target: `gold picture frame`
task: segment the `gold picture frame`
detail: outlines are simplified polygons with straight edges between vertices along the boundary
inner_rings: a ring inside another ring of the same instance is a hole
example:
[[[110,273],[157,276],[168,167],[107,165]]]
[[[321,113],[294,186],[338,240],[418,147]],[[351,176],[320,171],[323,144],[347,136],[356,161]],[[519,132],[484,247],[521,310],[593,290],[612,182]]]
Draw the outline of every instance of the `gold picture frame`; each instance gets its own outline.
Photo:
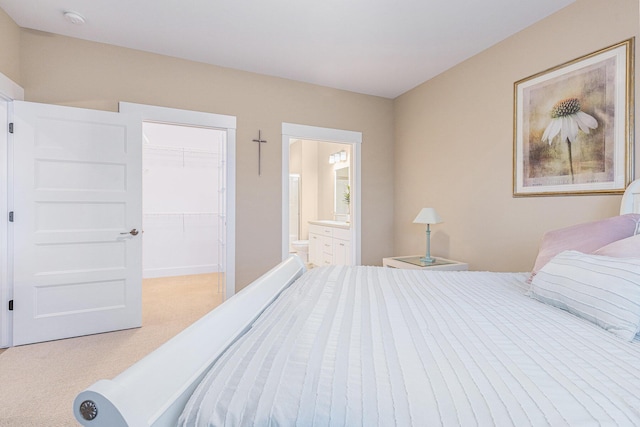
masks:
[[[634,118],[633,82],[634,78],[634,37],[624,41],[521,80],[514,83],[514,136],[513,193],[514,197],[533,196],[599,194],[621,194],[633,178]]]

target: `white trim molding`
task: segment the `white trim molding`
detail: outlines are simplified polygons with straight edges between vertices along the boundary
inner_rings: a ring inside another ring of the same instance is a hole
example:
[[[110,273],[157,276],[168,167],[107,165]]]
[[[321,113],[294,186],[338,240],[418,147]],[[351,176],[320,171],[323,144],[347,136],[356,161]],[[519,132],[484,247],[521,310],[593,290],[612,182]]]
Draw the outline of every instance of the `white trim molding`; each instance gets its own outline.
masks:
[[[11,313],[7,309],[9,302],[13,297],[11,261],[13,256],[11,249],[13,245],[10,234],[8,215],[12,202],[13,183],[10,169],[11,163],[11,140],[7,130],[12,110],[12,100],[24,101],[24,89],[0,72],[0,127],[2,131],[0,135],[0,186],[0,243],[1,247],[0,252],[0,348],[10,347],[12,340],[13,319]]]

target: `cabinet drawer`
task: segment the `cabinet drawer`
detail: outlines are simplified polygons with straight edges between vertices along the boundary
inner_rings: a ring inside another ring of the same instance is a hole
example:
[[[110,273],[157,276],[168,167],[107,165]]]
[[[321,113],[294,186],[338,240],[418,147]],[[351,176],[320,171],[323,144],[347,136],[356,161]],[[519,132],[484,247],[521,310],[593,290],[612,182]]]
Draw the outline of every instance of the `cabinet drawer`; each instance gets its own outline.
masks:
[[[333,233],[333,238],[350,241],[351,239],[351,230],[348,229],[334,228]]]
[[[337,247],[343,247],[345,248],[350,247],[350,242],[346,240],[336,239],[334,241],[334,245]]]
[[[309,225],[308,232],[311,234],[321,235],[325,234],[323,232],[323,229],[326,228],[318,225],[310,224]]]
[[[333,263],[333,255],[331,254],[324,253],[323,256],[323,264],[326,265],[332,265]]]
[[[322,242],[322,249],[323,253],[330,254],[334,253],[333,252],[333,239],[330,237],[322,236],[321,240]]]

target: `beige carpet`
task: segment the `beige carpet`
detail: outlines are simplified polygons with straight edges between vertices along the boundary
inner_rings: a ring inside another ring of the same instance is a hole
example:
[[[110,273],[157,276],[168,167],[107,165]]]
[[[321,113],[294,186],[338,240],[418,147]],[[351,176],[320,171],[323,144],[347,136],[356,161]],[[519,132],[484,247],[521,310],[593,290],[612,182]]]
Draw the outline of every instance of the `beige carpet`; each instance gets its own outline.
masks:
[[[218,293],[217,274],[201,275],[154,279],[146,279],[143,283],[143,328],[134,329],[10,348],[0,354],[0,427],[56,427],[79,426],[72,415],[72,401],[78,393],[99,379],[114,377],[129,366],[156,348],[222,302],[223,295]]]

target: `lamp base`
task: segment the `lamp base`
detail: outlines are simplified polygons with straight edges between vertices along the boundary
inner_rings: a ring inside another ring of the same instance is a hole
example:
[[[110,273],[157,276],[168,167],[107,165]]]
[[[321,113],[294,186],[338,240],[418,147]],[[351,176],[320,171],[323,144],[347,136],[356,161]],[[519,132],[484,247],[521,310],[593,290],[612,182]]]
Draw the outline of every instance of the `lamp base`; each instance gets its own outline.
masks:
[[[435,263],[436,261],[436,259],[431,257],[421,257],[420,260],[421,262],[426,263]]]

